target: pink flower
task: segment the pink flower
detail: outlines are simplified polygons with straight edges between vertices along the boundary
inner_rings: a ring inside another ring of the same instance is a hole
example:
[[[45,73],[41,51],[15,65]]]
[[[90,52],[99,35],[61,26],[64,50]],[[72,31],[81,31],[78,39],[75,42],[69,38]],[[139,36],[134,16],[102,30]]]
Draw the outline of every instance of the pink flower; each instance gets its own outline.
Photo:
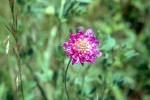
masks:
[[[63,48],[66,52],[68,56],[72,59],[72,64],[77,64],[79,62],[82,64],[84,64],[85,60],[86,61],[90,63],[94,63],[95,62],[95,58],[96,56],[98,57],[102,56],[102,52],[101,52],[96,48],[99,44],[99,40],[97,40],[94,36],[94,31],[93,33],[92,29],[88,29],[85,33],[85,35],[83,30],[79,30],[76,34],[71,33],[70,35],[70,39],[66,42],[63,44]]]

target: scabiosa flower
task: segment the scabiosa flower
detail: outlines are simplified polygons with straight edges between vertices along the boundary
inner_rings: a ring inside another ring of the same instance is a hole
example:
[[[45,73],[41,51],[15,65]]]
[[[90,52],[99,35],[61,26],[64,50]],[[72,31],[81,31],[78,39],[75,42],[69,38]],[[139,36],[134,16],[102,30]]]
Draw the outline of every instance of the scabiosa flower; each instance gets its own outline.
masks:
[[[99,40],[97,40],[94,36],[94,31],[93,33],[92,29],[88,29],[84,34],[84,31],[83,30],[79,30],[76,34],[71,33],[70,35],[70,39],[66,42],[63,44],[63,48],[66,52],[68,57],[69,56],[72,60],[72,64],[76,64],[80,62],[82,64],[84,64],[85,60],[86,61],[90,63],[94,63],[95,62],[95,58],[96,56],[99,57],[103,54],[96,48],[99,44]]]

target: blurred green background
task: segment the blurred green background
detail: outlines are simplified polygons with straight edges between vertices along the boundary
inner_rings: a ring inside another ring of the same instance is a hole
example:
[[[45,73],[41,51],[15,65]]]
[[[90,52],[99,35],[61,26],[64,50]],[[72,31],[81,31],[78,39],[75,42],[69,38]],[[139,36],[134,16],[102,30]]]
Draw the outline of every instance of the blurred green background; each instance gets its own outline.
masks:
[[[67,100],[64,85],[64,75],[65,69],[69,60],[61,46],[66,41],[69,39],[70,32],[75,33],[77,29],[82,29],[86,30],[91,27],[94,30],[96,38],[100,40],[100,45],[98,48],[103,52],[103,56],[96,59],[96,63],[92,64],[85,63],[83,67],[82,64],[70,65],[67,76],[67,86],[71,100],[150,100],[150,0],[16,0],[15,2],[14,11],[17,16],[17,35],[18,43],[16,44],[13,36],[6,27],[7,25],[10,29],[12,25],[12,18],[9,4],[9,0],[0,0],[0,100],[22,100],[20,88],[21,80],[20,81],[18,59],[13,49],[19,45],[18,53],[21,60],[21,70],[24,95],[24,100],[44,100],[43,96],[49,100]]]

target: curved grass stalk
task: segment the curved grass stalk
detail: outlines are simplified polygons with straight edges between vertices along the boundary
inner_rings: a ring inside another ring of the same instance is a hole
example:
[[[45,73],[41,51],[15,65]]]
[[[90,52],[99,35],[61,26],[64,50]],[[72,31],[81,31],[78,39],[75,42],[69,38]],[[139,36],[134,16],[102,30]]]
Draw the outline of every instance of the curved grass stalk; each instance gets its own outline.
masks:
[[[68,100],[70,100],[69,94],[68,91],[66,82],[67,72],[72,59],[70,59],[66,68],[65,72],[64,81],[66,93]]]

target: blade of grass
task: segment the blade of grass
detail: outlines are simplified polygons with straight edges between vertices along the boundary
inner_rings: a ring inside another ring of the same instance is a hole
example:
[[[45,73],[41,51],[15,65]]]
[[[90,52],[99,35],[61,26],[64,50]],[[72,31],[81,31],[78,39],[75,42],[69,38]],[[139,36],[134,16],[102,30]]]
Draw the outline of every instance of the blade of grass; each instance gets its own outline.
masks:
[[[16,56],[17,60],[18,67],[19,69],[19,75],[21,83],[20,84],[21,88],[22,98],[24,100],[24,96],[23,87],[22,75],[21,68],[21,61],[17,48],[16,50],[14,46],[13,49],[13,50]]]
[[[4,38],[4,40],[0,45],[1,46],[7,42],[9,40],[10,36],[9,34],[6,38],[5,40]]]

